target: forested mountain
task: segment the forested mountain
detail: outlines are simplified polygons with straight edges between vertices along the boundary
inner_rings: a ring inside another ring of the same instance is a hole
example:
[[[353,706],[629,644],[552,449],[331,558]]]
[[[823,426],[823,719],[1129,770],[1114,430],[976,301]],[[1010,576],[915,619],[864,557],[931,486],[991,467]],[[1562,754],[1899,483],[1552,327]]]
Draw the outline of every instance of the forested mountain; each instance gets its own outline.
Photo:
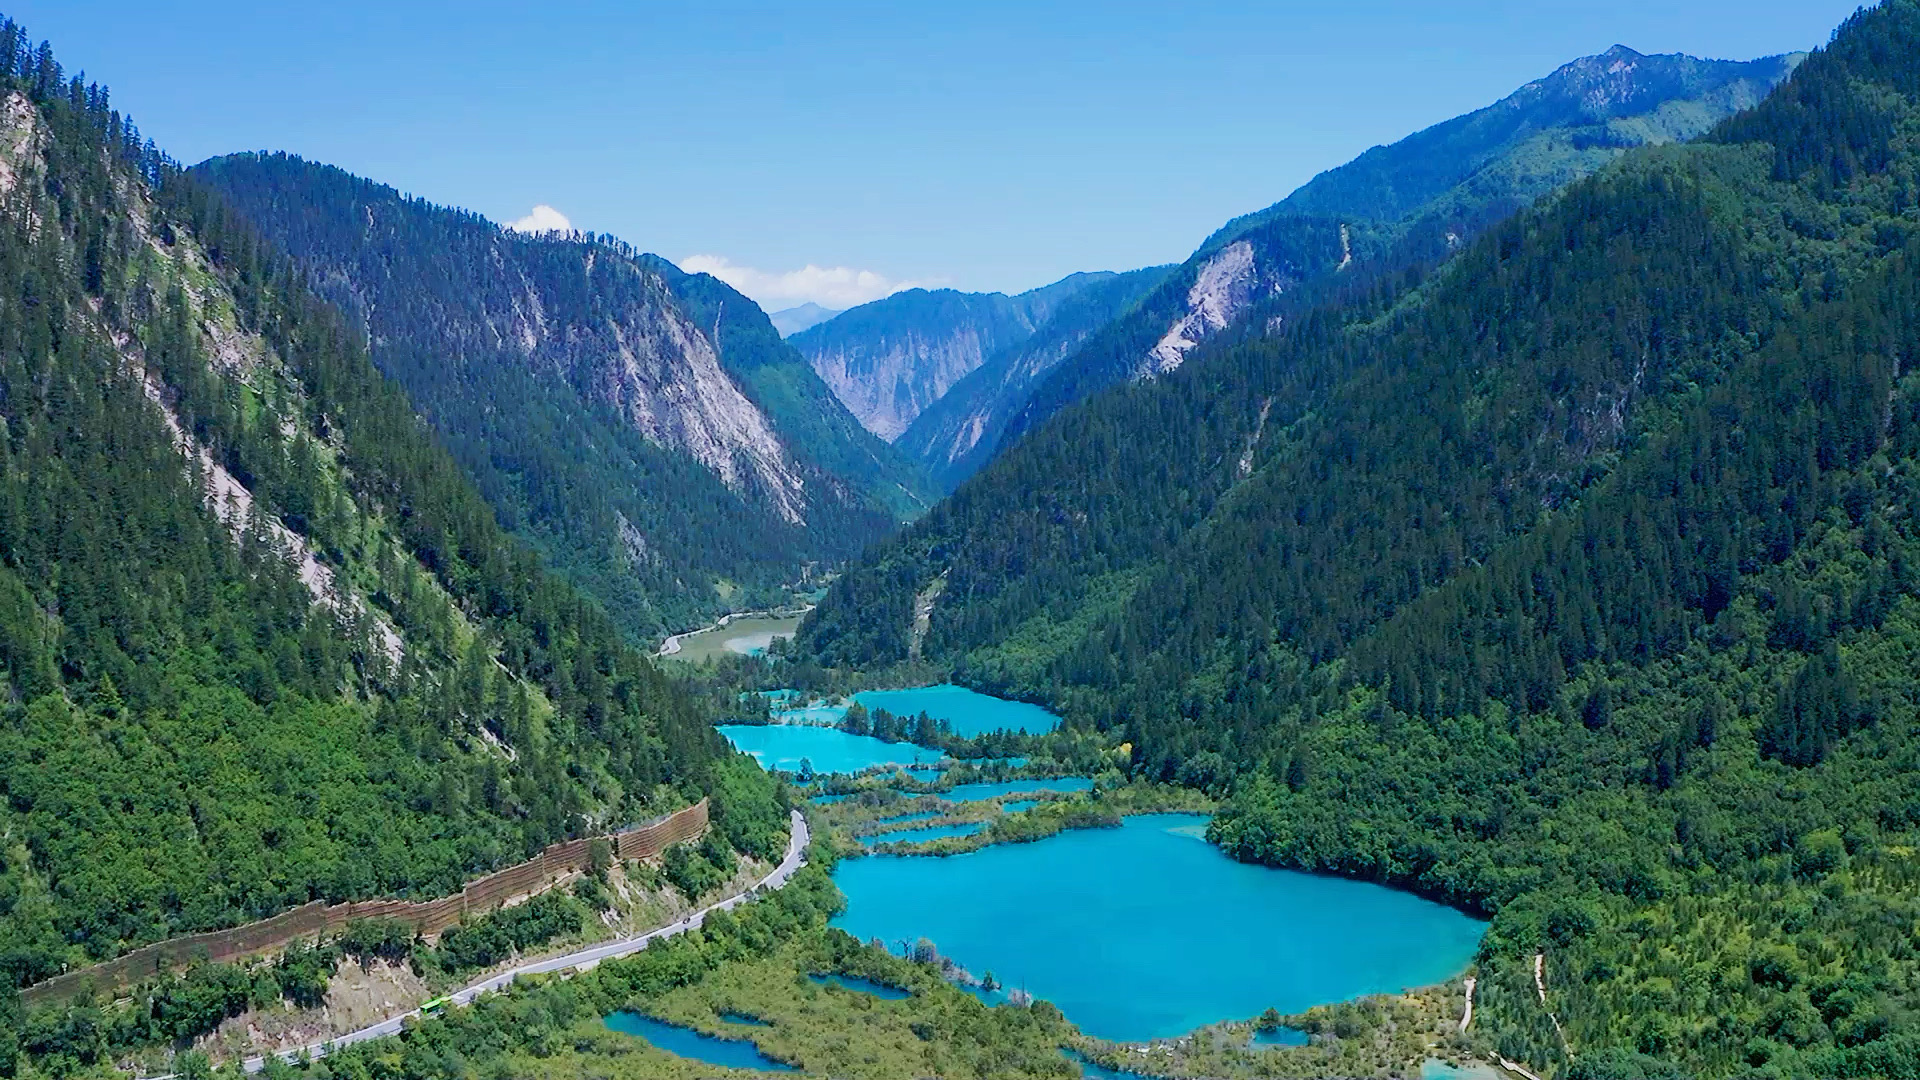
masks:
[[[692,275],[603,237],[515,234],[468,212],[439,207],[342,171],[282,154],[215,158],[193,169],[305,267],[319,292],[349,313],[381,370],[401,384],[493,504],[503,526],[538,546],[554,565],[602,601],[624,629],[639,637],[698,625],[716,612],[770,603],[811,564],[843,560],[923,507],[921,474],[858,426],[752,302],[708,274]]]
[[[928,406],[894,442],[896,449],[927,467],[938,489],[950,491],[980,468],[997,450],[1010,419],[1023,408],[1038,382],[1096,332],[1128,312],[1174,268],[1163,266],[1104,276],[1061,302],[1032,334],[992,355]]]
[[[840,314],[839,310],[825,308],[815,303],[809,302],[798,306],[769,313],[769,319],[783,338],[829,320]]]
[[[1646,56],[1619,45],[1602,54],[1576,60],[1488,107],[1436,125],[1321,174],[1272,207],[1234,220],[1215,233],[1132,312],[1105,328],[1037,386],[1008,428],[1015,435],[1030,429],[1066,405],[1115,382],[1163,373],[1178,367],[1198,344],[1243,318],[1269,322],[1413,266],[1441,261],[1495,222],[1605,165],[1632,147],[1688,140],[1763,97],[1799,63],[1799,54],[1742,62],[1702,60],[1683,55]]]
[[[789,339],[833,391],[871,432],[892,442],[950,386],[996,354],[1027,339],[1050,318],[1056,308],[1087,287],[1113,279],[1112,273],[1076,273],[1049,285],[1012,296],[1001,293],[965,293],[954,290],[910,289],[851,309]]]
[[[1212,836],[1240,858],[1392,882],[1489,914],[1473,1022],[1506,1055],[1548,1075],[1581,1077],[1906,1076],[1920,1074],[1920,963],[1912,947],[1920,821],[1920,379],[1920,2],[1891,0],[1852,19],[1765,101],[1690,144],[1641,148],[1487,232],[1437,269],[1405,271],[1331,302],[1200,344],[1161,378],[1119,386],[1055,415],[835,586],[802,628],[800,646],[825,663],[871,667],[906,657],[917,596],[934,596],[922,654],[975,686],[1047,701],[1131,744],[1134,772],[1204,788],[1226,798]]]
[[[774,788],[751,762],[731,753],[687,695],[628,645],[601,608],[555,577],[496,524],[493,511],[364,352],[362,331],[305,288],[297,268],[111,108],[105,88],[63,74],[51,49],[0,23],[0,949],[0,1075],[40,1075],[22,1056],[66,1069],[105,1069],[127,1039],[193,1037],[194,1003],[93,1004],[21,1017],[15,988],[146,942],[252,920],[313,899],[440,895],[561,837],[652,815],[712,793],[734,844],[777,851],[784,822]]]

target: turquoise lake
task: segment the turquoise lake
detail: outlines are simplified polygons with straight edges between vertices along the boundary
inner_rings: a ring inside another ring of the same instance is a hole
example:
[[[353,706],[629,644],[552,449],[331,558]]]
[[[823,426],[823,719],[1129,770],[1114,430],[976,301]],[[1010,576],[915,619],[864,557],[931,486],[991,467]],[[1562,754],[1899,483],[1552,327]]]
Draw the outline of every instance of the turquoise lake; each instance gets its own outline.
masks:
[[[1002,699],[950,684],[900,690],[872,690],[856,693],[852,698],[870,710],[882,709],[899,716],[916,716],[923,712],[937,719],[948,720],[957,736],[970,737],[1000,729],[1042,734],[1059,726],[1060,718],[1036,705]]]
[[[1131,816],[1120,828],[1074,830],[1034,843],[995,846],[955,857],[872,856],[840,862],[833,874],[849,905],[832,923],[862,939],[931,939],[940,951],[978,975],[991,971],[1004,986],[1021,987],[1057,1005],[1090,1036],[1129,1041],[1180,1035],[1212,1022],[1253,1017],[1270,1007],[1292,1014],[1316,1005],[1445,981],[1468,966],[1486,924],[1439,904],[1376,885],[1235,863],[1204,840],[1205,818],[1194,814]]]
[[[605,1023],[612,1030],[638,1037],[667,1053],[719,1067],[782,1072],[796,1071],[794,1067],[767,1057],[750,1041],[719,1038],[667,1023],[634,1012],[622,1011],[606,1016]]]
[[[982,801],[1017,794],[1029,794],[1037,792],[1070,793],[1090,791],[1093,785],[1092,780],[1084,777],[1067,777],[1061,778],[974,783],[957,785],[949,791],[941,794],[941,798],[955,802]]]
[[[907,743],[889,743],[871,737],[851,735],[831,728],[794,725],[721,725],[717,728],[736,748],[753,756],[764,768],[797,772],[804,758],[819,773],[855,773],[874,766],[930,764],[944,757],[940,751]]]
[[[870,710],[883,709],[898,716],[912,717],[924,712],[937,719],[947,720],[956,735],[968,737],[1002,729],[1038,734],[1056,729],[1060,718],[1038,706],[994,697],[948,683],[934,686],[896,690],[871,690],[855,693],[851,698]],[[780,723],[834,726],[845,716],[846,706],[817,703],[795,706],[794,691],[765,692],[778,711],[773,716]]]

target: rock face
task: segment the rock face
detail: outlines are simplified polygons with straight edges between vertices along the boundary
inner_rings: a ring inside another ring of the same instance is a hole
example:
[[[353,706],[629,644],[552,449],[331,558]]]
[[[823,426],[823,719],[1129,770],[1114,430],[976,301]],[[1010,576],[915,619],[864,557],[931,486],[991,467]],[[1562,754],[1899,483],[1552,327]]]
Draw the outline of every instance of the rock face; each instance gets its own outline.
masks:
[[[1013,296],[997,293],[965,293],[952,290],[910,290],[861,306],[790,338],[824,381],[868,430],[889,441],[896,440],[927,407],[994,355],[1027,339],[1050,317],[1056,307],[1086,287],[1111,278],[1112,274],[1080,273],[1044,287]]]
[[[757,495],[784,520],[797,525],[806,523],[805,485],[794,460],[767,417],[723,370],[715,343],[678,308],[663,278],[648,268],[583,252],[582,276],[591,281],[595,275],[634,275],[634,302],[596,319],[590,316],[552,326],[543,320],[521,322],[517,343],[528,365],[564,371],[577,388],[618,411],[645,437],[662,446],[680,450],[711,471],[731,492]]]
[[[236,155],[195,166],[200,175],[306,266],[320,292],[343,309],[366,337],[376,364],[401,384],[493,502],[502,520],[591,589],[633,634],[654,635],[703,624],[727,609],[782,603],[811,565],[844,560],[922,506],[925,480],[854,419],[751,301],[709,275],[691,274],[604,236],[511,233],[475,215],[426,203],[342,171],[283,155]]]
[[[1262,290],[1262,276],[1255,262],[1253,245],[1240,239],[1209,258],[1199,267],[1187,297],[1187,310],[1149,352],[1142,374],[1161,374],[1177,368],[1190,350],[1211,333],[1225,327],[1252,303]],[[1278,292],[1283,286],[1281,281],[1274,281],[1272,288]]]
[[[1174,269],[1169,265],[1110,275],[1088,285],[1056,307],[1051,317],[1028,338],[999,352],[954,385],[941,398],[923,412],[894,443],[896,449],[925,465],[939,489],[950,492],[994,455],[1010,419],[1023,407],[1036,384],[1081,348],[1090,336],[1125,313]]]

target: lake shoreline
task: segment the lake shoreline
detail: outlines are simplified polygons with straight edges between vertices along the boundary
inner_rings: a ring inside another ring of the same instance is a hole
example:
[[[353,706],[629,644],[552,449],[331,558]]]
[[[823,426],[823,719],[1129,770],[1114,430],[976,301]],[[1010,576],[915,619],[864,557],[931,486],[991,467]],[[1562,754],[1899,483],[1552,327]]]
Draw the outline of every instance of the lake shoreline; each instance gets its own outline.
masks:
[[[929,940],[970,970],[991,970],[1059,1006],[1091,1038],[1119,1044],[1164,1041],[1279,1006],[1283,1016],[1303,1017],[1314,1008],[1423,987],[1456,985],[1470,968],[1485,925],[1457,911],[1397,890],[1345,879],[1272,870],[1237,862],[1204,839],[1205,815],[1147,810],[1124,816],[1119,828],[1065,830],[1048,837],[1057,846],[1043,851],[1029,844],[992,843],[975,852],[981,859],[856,858],[837,861],[832,872],[848,903],[834,924],[864,940]],[[1285,932],[1247,937],[1236,928],[1251,925],[1283,927]],[[1194,914],[1195,897],[1205,897],[1206,918],[1169,918],[1170,913]],[[1123,951],[1102,945],[1124,930],[1132,944]],[[1122,889],[1112,879],[1118,867],[1133,867]],[[919,845],[914,855],[957,841]]]

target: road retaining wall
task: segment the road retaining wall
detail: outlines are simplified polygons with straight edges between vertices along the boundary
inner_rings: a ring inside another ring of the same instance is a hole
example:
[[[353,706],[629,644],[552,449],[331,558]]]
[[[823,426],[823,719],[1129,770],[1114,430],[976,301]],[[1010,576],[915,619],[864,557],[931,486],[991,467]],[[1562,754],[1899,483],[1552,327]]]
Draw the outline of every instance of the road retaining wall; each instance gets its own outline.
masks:
[[[295,941],[324,937],[356,920],[391,919],[406,924],[419,934],[436,935],[469,915],[487,912],[510,900],[542,891],[566,876],[589,868],[593,842],[607,841],[615,858],[636,859],[659,855],[673,844],[702,835],[708,824],[708,800],[656,820],[613,834],[552,844],[535,857],[470,882],[460,893],[430,901],[372,900],[330,904],[316,900],[266,919],[225,930],[187,935],[135,949],[112,960],[68,972],[21,990],[22,1000],[28,1004],[67,999],[86,991],[111,992],[163,971],[178,969],[196,961],[232,962],[282,950]]]

